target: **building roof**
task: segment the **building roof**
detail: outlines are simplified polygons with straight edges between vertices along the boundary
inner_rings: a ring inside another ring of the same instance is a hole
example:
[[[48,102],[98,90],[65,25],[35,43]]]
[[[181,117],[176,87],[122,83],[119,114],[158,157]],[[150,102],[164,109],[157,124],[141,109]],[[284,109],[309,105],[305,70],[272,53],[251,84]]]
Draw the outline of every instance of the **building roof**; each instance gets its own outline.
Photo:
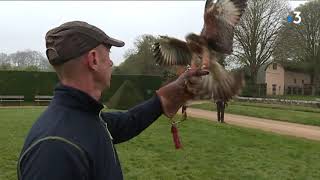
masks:
[[[260,67],[262,70],[267,71],[265,70],[269,67],[268,66],[274,63],[276,63],[280,65],[284,68],[285,71],[297,72],[302,73],[306,73],[306,70],[301,66],[297,66],[296,64],[288,62],[289,63],[274,62],[273,60],[272,62],[266,63]]]

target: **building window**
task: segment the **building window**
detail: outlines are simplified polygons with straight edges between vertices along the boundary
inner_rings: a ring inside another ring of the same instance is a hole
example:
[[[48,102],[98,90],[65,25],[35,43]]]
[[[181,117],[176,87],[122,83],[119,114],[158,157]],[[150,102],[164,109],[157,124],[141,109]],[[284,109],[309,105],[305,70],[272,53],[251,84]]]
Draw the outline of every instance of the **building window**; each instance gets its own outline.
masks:
[[[294,84],[296,84],[296,78],[294,78]]]
[[[281,86],[278,86],[278,93],[280,96],[281,92],[280,94],[281,90]]]
[[[273,70],[277,70],[277,63],[273,63]]]
[[[272,84],[272,94],[275,95],[276,95],[276,84]]]

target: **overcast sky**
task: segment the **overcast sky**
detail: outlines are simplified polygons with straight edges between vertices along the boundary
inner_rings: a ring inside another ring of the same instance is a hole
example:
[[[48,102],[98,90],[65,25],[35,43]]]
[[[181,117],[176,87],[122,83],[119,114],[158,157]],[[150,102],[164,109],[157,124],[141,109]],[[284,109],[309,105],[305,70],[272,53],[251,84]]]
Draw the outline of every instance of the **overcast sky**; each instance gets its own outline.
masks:
[[[129,49],[134,47],[133,43],[136,38],[142,34],[163,35],[168,35],[183,39],[186,34],[190,32],[200,32],[203,24],[203,17],[204,0],[196,1],[155,1],[151,2],[145,1],[96,1],[92,2],[84,1],[22,1],[20,2],[0,1],[0,52],[9,53],[27,49],[41,51],[44,55],[45,49],[45,43],[44,38],[47,31],[52,28],[58,26],[64,22],[78,20],[85,21],[98,27],[103,30],[110,36],[123,40],[127,44],[122,48],[112,48],[111,57],[115,65],[119,65],[123,60],[123,54]],[[291,1],[289,5],[293,8],[307,1]]]

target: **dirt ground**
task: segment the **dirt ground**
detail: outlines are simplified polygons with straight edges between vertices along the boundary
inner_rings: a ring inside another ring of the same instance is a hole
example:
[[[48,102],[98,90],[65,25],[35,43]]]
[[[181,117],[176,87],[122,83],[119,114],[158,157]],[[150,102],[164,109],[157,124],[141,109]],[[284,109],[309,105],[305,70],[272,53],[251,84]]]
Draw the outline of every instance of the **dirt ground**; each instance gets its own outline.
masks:
[[[277,121],[273,120],[258,118],[239,115],[225,114],[224,118],[226,123],[229,124],[245,127],[259,129],[266,131],[287,135],[305,138],[320,141],[320,127],[293,123]],[[187,111],[188,116],[192,117],[196,117],[210,120],[218,123],[217,120],[217,113],[213,111],[210,111],[192,108],[188,108]]]

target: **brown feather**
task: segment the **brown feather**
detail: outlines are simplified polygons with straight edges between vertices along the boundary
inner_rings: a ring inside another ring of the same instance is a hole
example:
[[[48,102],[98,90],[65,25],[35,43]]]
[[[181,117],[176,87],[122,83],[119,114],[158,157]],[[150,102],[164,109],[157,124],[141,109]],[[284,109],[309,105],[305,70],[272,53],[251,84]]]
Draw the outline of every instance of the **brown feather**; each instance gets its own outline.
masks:
[[[207,0],[206,3],[204,15],[204,23],[203,28],[200,35],[205,38],[208,42],[208,47],[222,53],[228,54],[232,54],[232,48],[234,32],[234,26],[238,23],[243,12],[247,5],[247,0],[220,0],[216,3],[212,3],[212,0]]]
[[[153,50],[156,61],[159,65],[174,66],[180,65],[182,66],[191,65],[191,68],[201,68],[204,66],[210,73],[209,75],[202,77],[200,91],[194,99],[209,99],[213,98],[227,101],[235,95],[239,93],[240,89],[244,86],[243,75],[240,73],[228,73],[217,61],[220,57],[231,53],[232,49],[234,32],[234,26],[238,23],[246,5],[247,0],[218,0],[216,4],[211,0],[206,1],[204,16],[204,25],[200,35],[191,33],[186,36],[186,42],[172,37],[162,36],[157,43],[155,43]],[[176,69],[176,73],[179,74],[185,70],[180,68]]]

